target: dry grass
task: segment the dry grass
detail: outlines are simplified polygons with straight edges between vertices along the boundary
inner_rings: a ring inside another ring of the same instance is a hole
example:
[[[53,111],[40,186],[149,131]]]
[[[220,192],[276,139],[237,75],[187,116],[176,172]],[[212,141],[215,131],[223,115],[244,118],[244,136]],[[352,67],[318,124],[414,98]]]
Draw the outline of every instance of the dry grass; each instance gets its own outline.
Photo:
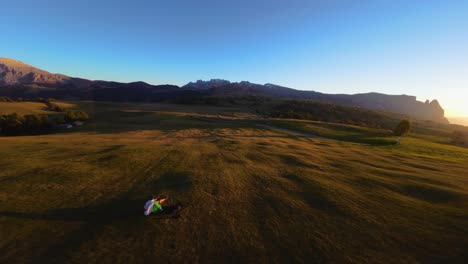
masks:
[[[204,108],[184,109],[179,106],[94,103],[88,102],[77,106],[92,112],[95,122],[79,129],[54,135],[0,138],[0,237],[1,263],[38,261],[71,263],[159,262],[236,262],[273,263],[277,262],[392,263],[462,262],[466,256],[468,225],[468,163],[468,149],[435,143],[416,138],[407,138],[402,146],[374,145],[303,137],[257,127],[253,121],[213,122],[192,118],[191,115],[214,116],[237,116],[232,109]],[[141,208],[147,196],[153,194],[169,195],[169,204],[181,203],[185,206],[178,218],[143,217]]]
[[[14,113],[23,114],[50,114],[53,112],[47,111],[46,107],[43,103],[35,102],[0,102],[0,113],[1,115],[5,115]]]
[[[0,115],[5,115],[9,114],[16,113],[23,115],[28,114],[47,114],[51,115],[54,114],[58,114],[55,112],[49,111],[44,103],[36,102],[0,102]],[[53,102],[61,107],[68,108],[72,108],[76,106],[71,103],[61,102]]]

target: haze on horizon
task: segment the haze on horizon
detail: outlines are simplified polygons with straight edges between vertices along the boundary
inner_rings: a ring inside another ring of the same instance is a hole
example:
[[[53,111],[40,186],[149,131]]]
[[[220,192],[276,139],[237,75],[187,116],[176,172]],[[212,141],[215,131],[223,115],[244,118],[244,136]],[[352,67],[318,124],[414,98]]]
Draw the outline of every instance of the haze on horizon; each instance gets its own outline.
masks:
[[[384,4],[379,1],[360,1],[354,4],[347,1],[268,1],[264,0],[231,2],[210,0],[192,1],[49,1],[45,3],[30,0],[18,2],[0,0],[2,11],[0,22],[5,26],[0,46],[1,56],[13,58],[49,71],[78,77],[128,82],[143,81],[154,84],[170,83],[180,85],[200,79],[220,78],[235,81],[245,80],[257,83],[273,83],[298,89],[319,91],[326,93],[355,93],[374,92],[416,95],[419,100],[438,99],[449,117],[468,116],[468,106],[465,102],[468,97],[468,22],[466,18],[468,3],[464,1],[393,1]]]

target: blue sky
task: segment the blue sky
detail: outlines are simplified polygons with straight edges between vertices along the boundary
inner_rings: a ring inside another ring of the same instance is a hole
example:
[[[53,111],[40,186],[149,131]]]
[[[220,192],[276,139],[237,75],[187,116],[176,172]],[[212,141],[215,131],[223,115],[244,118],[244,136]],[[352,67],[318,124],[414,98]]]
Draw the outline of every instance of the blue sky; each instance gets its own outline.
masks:
[[[14,58],[46,70],[78,77],[129,82],[141,80],[154,84],[170,83],[180,85],[199,79],[221,78],[236,81],[246,80],[258,83],[272,83],[301,89],[332,93],[359,93],[372,91],[393,94],[415,94],[419,100],[439,99],[449,116],[468,116],[468,34],[468,1],[365,1],[302,1],[298,0],[280,1],[255,0],[225,1],[218,0],[174,1],[106,1],[68,1],[64,0],[40,1],[0,1],[2,33],[0,37],[0,56]]]

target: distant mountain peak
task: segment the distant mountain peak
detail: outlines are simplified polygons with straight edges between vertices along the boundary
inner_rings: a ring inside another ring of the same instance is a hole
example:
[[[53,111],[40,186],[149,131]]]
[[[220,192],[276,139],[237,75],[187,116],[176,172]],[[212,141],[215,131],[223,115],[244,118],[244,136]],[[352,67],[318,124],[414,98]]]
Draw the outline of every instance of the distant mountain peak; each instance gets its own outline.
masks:
[[[187,89],[206,90],[211,88],[218,87],[231,84],[231,82],[223,79],[212,79],[208,81],[200,80],[195,81],[197,82],[190,82],[182,87],[183,88]]]
[[[12,59],[10,58],[0,57],[0,67],[5,71],[9,69],[11,71],[18,71],[29,72],[33,71],[45,73],[49,73],[48,72],[41,70],[30,65],[17,60]]]
[[[65,82],[70,80],[71,78],[67,76],[59,74],[53,74],[43,70],[34,67],[30,65],[17,60],[2,57],[0,60],[0,85],[28,84],[32,83],[45,84],[57,84]]]

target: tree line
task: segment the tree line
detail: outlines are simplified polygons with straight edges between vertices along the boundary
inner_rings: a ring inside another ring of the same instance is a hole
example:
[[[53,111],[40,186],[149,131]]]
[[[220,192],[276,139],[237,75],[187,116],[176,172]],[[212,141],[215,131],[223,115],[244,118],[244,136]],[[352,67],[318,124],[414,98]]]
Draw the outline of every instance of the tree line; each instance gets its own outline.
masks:
[[[6,96],[0,96],[0,102],[42,102],[51,101],[55,101],[55,99],[53,98],[44,98],[40,97],[34,98],[23,98],[19,97],[17,98],[13,98]]]
[[[28,134],[43,134],[52,132],[54,127],[54,123],[47,115],[43,114],[34,114],[22,115],[15,113],[7,115],[0,115],[0,133],[8,136]]]
[[[0,115],[0,134],[8,136],[25,135],[47,134],[55,131],[58,125],[62,124],[71,123],[78,121],[85,121],[89,120],[89,116],[86,112],[80,111],[68,111],[63,114],[52,117],[50,117],[46,114],[29,114],[23,115],[16,113],[5,115]]]
[[[381,113],[358,107],[345,106],[336,104],[302,100],[287,100],[273,106],[269,113],[270,117],[277,118],[303,119],[308,120],[346,124],[383,129],[393,129],[398,124],[398,120]]]
[[[19,98],[14,99],[4,96],[0,96],[0,102],[37,102],[44,103],[48,110],[61,113],[61,114],[51,117],[46,114],[29,114],[23,115],[16,113],[5,115],[0,115],[0,134],[9,136],[20,135],[28,135],[52,133],[60,124],[72,123],[76,121],[86,121],[90,118],[87,112],[81,111],[72,111],[65,108],[56,103],[54,98],[50,98],[46,99],[42,98],[27,99]]]

